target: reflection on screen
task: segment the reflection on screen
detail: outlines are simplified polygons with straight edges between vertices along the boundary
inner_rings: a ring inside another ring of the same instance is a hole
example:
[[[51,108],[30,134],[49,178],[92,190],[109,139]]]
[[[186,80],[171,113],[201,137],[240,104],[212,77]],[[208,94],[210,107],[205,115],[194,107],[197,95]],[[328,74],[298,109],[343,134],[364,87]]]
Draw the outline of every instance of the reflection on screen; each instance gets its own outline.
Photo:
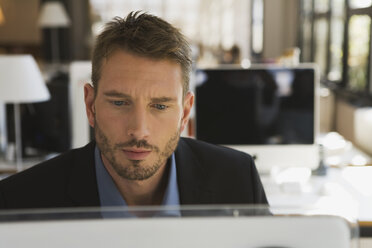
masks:
[[[196,135],[198,139],[217,144],[224,144],[229,145],[238,144],[314,144],[314,119],[315,115],[314,92],[314,68],[278,68],[252,69],[214,69],[198,70],[196,77],[197,81],[196,92]]]

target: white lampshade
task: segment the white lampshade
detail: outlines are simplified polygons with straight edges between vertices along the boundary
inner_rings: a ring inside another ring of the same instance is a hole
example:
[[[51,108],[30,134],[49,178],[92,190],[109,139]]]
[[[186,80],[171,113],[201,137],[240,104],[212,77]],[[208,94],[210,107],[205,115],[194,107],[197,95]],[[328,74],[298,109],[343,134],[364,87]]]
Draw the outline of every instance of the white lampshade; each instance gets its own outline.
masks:
[[[46,101],[50,99],[50,95],[39,69],[34,59],[31,55],[0,55],[0,102],[11,103],[25,103]]]
[[[66,27],[70,25],[70,20],[65,10],[64,6],[60,2],[56,1],[51,1],[53,2],[47,2],[42,5],[40,14],[39,19],[39,26],[46,28]]]

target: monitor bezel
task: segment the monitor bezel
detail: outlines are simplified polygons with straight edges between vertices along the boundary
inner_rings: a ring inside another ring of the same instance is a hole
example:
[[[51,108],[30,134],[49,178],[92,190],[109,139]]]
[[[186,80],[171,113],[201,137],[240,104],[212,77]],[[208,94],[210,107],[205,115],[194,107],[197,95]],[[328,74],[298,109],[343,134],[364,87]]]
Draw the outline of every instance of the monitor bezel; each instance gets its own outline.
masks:
[[[249,67],[245,67],[238,65],[224,65],[212,67],[203,67],[197,68],[196,72],[202,70],[250,70],[265,69],[269,70],[282,69],[310,69],[314,70],[314,122],[313,129],[314,135],[312,144],[277,144],[273,145],[269,144],[252,144],[242,145],[220,144],[220,145],[228,147],[250,154],[255,160],[258,169],[260,173],[269,173],[274,169],[278,168],[299,167],[305,167],[313,170],[317,168],[319,163],[319,146],[317,140],[319,135],[320,115],[320,79],[318,66],[314,63],[301,63],[297,65],[286,66],[274,64],[253,64]],[[195,123],[193,132],[197,139],[197,118],[196,111],[197,97],[195,97],[195,102],[194,109],[195,113],[194,120]],[[276,161],[270,159],[280,156],[280,160]],[[195,83],[193,90],[196,92],[197,83]]]

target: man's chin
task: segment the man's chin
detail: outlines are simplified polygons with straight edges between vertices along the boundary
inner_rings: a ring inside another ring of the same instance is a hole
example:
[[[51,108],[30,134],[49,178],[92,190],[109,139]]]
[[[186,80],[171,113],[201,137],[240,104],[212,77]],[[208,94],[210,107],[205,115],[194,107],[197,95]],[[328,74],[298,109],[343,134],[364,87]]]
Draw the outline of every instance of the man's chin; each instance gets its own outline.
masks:
[[[143,165],[144,161],[145,160],[129,160],[129,161],[133,167],[137,167],[141,166],[142,163]]]
[[[134,161],[130,167],[132,168],[126,169],[124,170],[120,169],[116,171],[118,175],[124,179],[128,180],[137,181],[143,181],[150,178],[158,172],[159,168],[160,167],[155,166],[151,167],[146,167],[145,165],[141,164],[135,164],[138,162],[140,163],[144,161]]]

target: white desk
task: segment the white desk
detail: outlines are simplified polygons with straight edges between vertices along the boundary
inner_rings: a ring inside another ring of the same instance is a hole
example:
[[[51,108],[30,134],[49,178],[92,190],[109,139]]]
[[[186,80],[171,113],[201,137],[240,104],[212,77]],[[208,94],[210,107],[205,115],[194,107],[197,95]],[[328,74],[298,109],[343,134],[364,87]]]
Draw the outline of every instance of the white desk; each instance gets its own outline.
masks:
[[[311,175],[311,170],[304,168],[290,168],[286,170],[276,171],[274,169],[270,175],[260,175],[270,204],[272,207],[289,207],[289,211],[296,209],[303,209],[298,213],[305,214],[314,211],[318,211],[322,213],[340,215],[352,218],[356,218],[361,229],[361,234],[369,237],[361,239],[361,247],[372,247],[372,166],[355,166],[363,164],[372,164],[372,157],[361,151],[355,147],[336,133],[330,133],[321,137],[320,141],[324,146],[324,162],[328,168],[326,176],[317,176]]]
[[[310,170],[305,168],[291,168],[274,171],[269,175],[260,175],[270,204],[275,207],[284,207],[297,208],[303,206],[310,207],[314,210],[303,210],[306,211],[316,211],[313,209],[318,209],[324,213],[340,215],[357,218],[361,226],[368,226],[372,228],[372,166],[354,166],[360,164],[372,164],[372,158],[367,154],[359,150],[337,133],[331,133],[320,136],[318,141],[324,145],[324,162],[328,168],[326,176],[312,176]]]
[[[289,183],[283,182],[280,185],[275,179],[270,176],[263,176],[261,177],[270,205],[276,207],[290,207],[288,213],[293,213],[293,209],[299,209],[304,205],[311,208],[306,208],[299,212],[300,214],[313,213],[313,211],[318,211],[326,214],[348,216],[356,216],[360,229],[360,248],[368,248],[372,247],[372,238],[371,234],[372,226],[372,166],[367,167],[347,167],[343,169],[330,168],[328,172],[327,176],[310,176],[307,180]]]
[[[326,176],[310,176],[304,171],[298,171],[297,175],[297,180],[294,180],[288,176],[288,181],[285,180],[279,172],[276,176],[266,175],[261,176],[262,181],[270,204],[275,207],[288,207],[292,208],[304,206],[313,207],[332,214],[338,214],[352,217],[356,216],[360,222],[372,223],[372,167],[348,167],[341,169],[329,168]],[[289,170],[281,172],[290,174]]]

